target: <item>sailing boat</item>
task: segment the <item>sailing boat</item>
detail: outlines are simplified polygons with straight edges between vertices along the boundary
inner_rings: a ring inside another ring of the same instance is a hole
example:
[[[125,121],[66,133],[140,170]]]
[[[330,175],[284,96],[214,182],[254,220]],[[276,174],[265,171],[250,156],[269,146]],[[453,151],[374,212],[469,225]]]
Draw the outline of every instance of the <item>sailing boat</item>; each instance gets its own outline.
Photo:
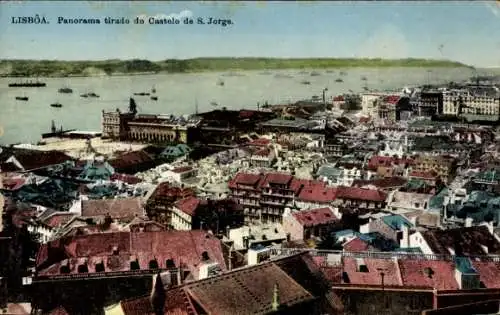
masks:
[[[150,99],[156,101],[158,100],[158,96],[154,95],[150,97]],[[151,90],[152,95],[153,94],[156,93],[156,90],[154,86],[153,86]]]

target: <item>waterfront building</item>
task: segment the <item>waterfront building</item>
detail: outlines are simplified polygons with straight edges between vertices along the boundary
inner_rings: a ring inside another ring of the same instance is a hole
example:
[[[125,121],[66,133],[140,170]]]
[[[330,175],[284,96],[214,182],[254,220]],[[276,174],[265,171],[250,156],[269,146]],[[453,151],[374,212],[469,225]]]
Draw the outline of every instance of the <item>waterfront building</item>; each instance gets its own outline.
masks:
[[[435,91],[428,90],[420,92],[418,100],[418,116],[424,116],[429,117],[433,115],[439,114],[443,112],[443,93],[440,91]]]
[[[477,115],[491,116],[498,118],[500,114],[500,98],[487,95],[480,95],[472,94],[468,91],[458,90],[460,91],[451,91],[443,94],[443,114],[448,115],[458,115],[462,114]]]
[[[196,120],[190,121],[170,116],[154,115],[147,114],[123,113],[118,109],[113,112],[102,112],[102,136],[106,138],[146,142],[151,143],[188,143],[188,131],[198,125]]]

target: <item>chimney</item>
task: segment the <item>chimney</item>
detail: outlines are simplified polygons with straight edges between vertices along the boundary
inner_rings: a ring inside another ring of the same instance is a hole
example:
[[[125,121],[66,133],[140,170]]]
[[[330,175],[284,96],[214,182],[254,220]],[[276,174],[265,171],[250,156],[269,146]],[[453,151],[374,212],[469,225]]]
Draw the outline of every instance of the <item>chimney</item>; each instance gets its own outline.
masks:
[[[161,279],[160,273],[157,273],[153,278],[153,282],[152,289],[150,297],[150,302],[155,315],[162,315],[164,314],[164,310],[166,299],[166,295],[162,280]]]
[[[280,305],[279,288],[278,284],[276,283],[274,284],[272,301],[271,308],[272,306],[272,311],[276,311],[279,309]]]
[[[473,219],[469,217],[468,216],[465,220],[465,227],[471,227],[472,225]]]

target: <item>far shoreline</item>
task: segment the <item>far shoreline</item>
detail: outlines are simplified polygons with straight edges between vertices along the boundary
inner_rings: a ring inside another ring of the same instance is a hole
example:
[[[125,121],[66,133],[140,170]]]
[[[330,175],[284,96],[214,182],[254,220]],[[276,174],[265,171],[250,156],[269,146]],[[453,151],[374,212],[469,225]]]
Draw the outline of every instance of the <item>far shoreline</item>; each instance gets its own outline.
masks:
[[[413,69],[417,68],[432,69],[464,69],[475,70],[470,67],[457,65],[456,66],[450,65],[438,66],[434,65],[430,66],[402,65],[396,65],[392,66],[354,66],[332,67],[291,68],[279,68],[257,69],[227,69],[223,70],[219,69],[204,69],[192,70],[181,72],[170,72],[166,71],[154,72],[141,72],[119,73],[106,74],[86,75],[81,74],[71,75],[21,75],[0,75],[0,78],[12,79],[27,78],[35,79],[46,78],[62,79],[79,78],[103,78],[118,77],[137,76],[160,75],[196,74],[215,73],[224,73],[263,72],[270,72],[275,71],[279,72],[286,71],[304,71],[333,70],[337,71],[359,69],[377,69],[381,70],[386,69]]]

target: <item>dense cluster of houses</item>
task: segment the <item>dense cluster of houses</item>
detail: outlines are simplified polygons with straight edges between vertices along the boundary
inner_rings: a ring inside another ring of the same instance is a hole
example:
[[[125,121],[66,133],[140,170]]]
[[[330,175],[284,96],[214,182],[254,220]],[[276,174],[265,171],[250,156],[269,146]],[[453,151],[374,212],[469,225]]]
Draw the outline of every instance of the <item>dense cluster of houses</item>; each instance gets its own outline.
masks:
[[[293,119],[286,118],[287,132],[268,122],[260,132],[241,133],[238,145],[226,146],[205,158],[194,159],[189,145],[152,146],[105,155],[91,149],[86,157],[57,151],[2,147],[0,153],[0,209],[2,213],[0,228],[0,307],[9,311],[24,306],[13,301],[29,300],[31,310],[51,314],[361,314],[369,313],[404,314],[466,313],[471,309],[487,312],[498,307],[500,298],[500,160],[496,131],[486,126],[443,123],[422,119],[398,122],[387,108],[401,101],[401,97],[379,94],[362,97],[364,116],[342,115],[333,119],[331,113],[316,114],[313,120],[340,126],[335,135],[293,130]],[[340,105],[342,98],[336,97],[333,105]]]

